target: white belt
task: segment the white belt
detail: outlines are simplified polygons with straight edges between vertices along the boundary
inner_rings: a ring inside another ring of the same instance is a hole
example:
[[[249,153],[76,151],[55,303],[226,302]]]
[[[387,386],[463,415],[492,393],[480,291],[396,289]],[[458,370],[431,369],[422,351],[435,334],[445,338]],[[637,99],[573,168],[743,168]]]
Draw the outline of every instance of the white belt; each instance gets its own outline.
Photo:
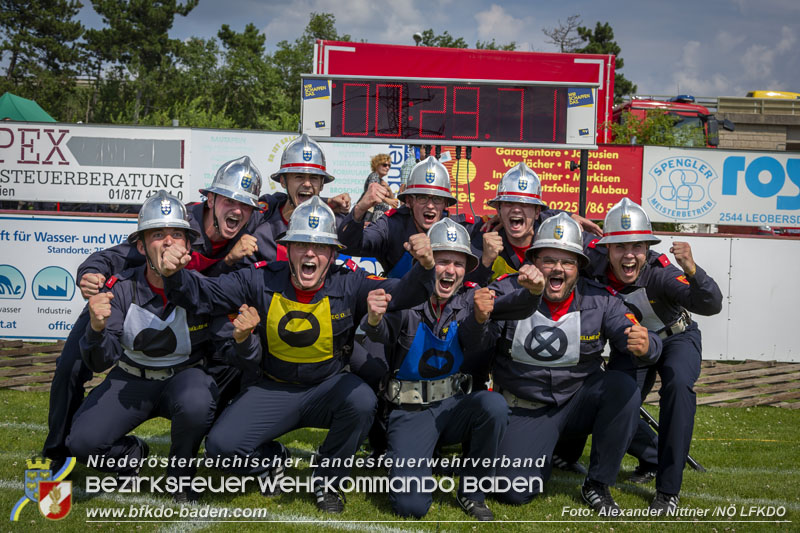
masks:
[[[439,380],[405,381],[390,378],[386,391],[386,397],[388,401],[396,405],[410,404],[415,405],[427,405],[433,402],[444,400],[462,392],[467,394],[471,392],[472,382],[472,376],[467,374],[458,373]]]
[[[510,407],[518,407],[532,410],[547,406],[548,404],[541,402],[534,401],[521,398],[506,390],[502,390],[501,393],[507,402]]]
[[[684,309],[682,312],[680,317],[671,325],[664,328],[658,332],[659,337],[663,340],[673,335],[684,332],[688,326],[692,323],[691,315]]]
[[[183,369],[195,367],[202,365],[203,361],[200,359],[191,364],[178,367],[172,367],[161,369],[150,369],[138,367],[128,364],[121,360],[117,361],[117,366],[122,370],[132,375],[146,379],[161,381],[167,380]]]

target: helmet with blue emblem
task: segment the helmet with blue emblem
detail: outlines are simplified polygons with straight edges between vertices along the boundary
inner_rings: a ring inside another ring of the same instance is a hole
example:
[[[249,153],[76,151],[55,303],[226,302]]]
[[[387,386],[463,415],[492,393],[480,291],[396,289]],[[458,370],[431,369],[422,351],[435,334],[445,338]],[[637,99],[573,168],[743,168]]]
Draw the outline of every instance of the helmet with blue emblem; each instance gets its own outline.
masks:
[[[329,206],[317,196],[313,197],[299,205],[293,212],[290,218],[287,232],[278,242],[282,244],[295,243],[310,243],[330,245],[342,250],[344,246],[338,241],[335,215]]]
[[[449,206],[456,203],[456,199],[451,193],[451,186],[450,177],[446,167],[433,156],[429,156],[428,158],[416,164],[412,170],[408,178],[406,189],[397,195],[402,201],[414,195],[420,195],[438,197],[444,198]]]
[[[448,251],[457,252],[465,254],[467,259],[466,272],[470,272],[476,268],[479,260],[477,256],[472,253],[469,234],[465,228],[448,217],[441,220],[432,225],[428,232],[428,236],[431,244],[431,249],[434,254],[439,251]]]
[[[653,234],[650,220],[643,208],[626,197],[625,197],[609,210],[605,218],[603,229],[603,238],[599,240],[597,244],[605,245],[617,243],[636,242],[644,242],[650,244],[655,244],[662,241]]]
[[[529,204],[541,206],[546,209],[547,205],[541,200],[541,183],[537,174],[527,166],[524,162],[520,162],[515,166],[507,171],[500,180],[495,198],[486,202],[490,206],[498,209],[498,202],[513,202]]]
[[[131,233],[128,238],[128,242],[133,244],[143,236],[143,232],[151,229],[168,228],[181,228],[187,233],[187,240],[189,244],[200,234],[192,228],[188,220],[187,211],[183,203],[176,197],[160,189],[156,194],[148,198],[143,204],[139,212],[137,230]]]
[[[260,195],[262,180],[261,174],[252,161],[247,155],[225,163],[219,168],[210,186],[205,189],[200,189],[200,193],[207,196],[209,192],[226,197],[253,207],[258,207],[258,199]]]
[[[283,152],[279,170],[271,175],[272,180],[279,182],[282,175],[291,174],[305,174],[318,175],[323,177],[323,183],[331,183],[336,178],[327,172],[325,156],[319,144],[318,144],[305,133],[287,145]]]
[[[576,254],[582,267],[588,265],[589,259],[583,252],[583,239],[580,224],[563,211],[557,215],[547,218],[540,226],[535,236],[533,244],[526,252],[526,258],[533,263],[536,250],[547,248],[561,249]]]

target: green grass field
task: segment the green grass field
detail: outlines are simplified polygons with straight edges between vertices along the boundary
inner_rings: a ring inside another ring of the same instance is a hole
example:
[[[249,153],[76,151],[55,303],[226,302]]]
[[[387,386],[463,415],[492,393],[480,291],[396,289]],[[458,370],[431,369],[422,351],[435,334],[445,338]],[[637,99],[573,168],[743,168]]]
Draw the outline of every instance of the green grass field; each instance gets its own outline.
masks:
[[[432,509],[424,520],[398,520],[392,514],[385,494],[350,493],[344,514],[333,518],[318,513],[311,494],[285,494],[268,500],[254,488],[243,494],[206,494],[197,506],[187,506],[183,513],[218,512],[222,509],[267,509],[269,517],[222,522],[209,522],[210,518],[178,521],[181,508],[167,495],[145,493],[131,494],[86,494],[85,477],[96,473],[79,465],[73,473],[73,508],[69,516],[58,522],[45,520],[32,502],[23,509],[18,522],[8,521],[12,507],[23,494],[23,477],[27,459],[38,453],[46,434],[47,393],[0,392],[3,417],[0,426],[0,505],[5,515],[0,531],[162,531],[169,532],[198,531],[325,530],[368,531],[472,531],[476,530],[511,531],[677,531],[744,532],[800,531],[800,411],[767,407],[743,409],[708,407],[698,407],[692,454],[709,472],[701,474],[691,470],[685,472],[681,503],[684,507],[709,510],[704,518],[663,520],[643,519],[597,521],[597,516],[576,517],[562,516],[564,506],[584,510],[579,491],[581,477],[556,471],[545,489],[545,496],[523,507],[512,507],[489,501],[498,521],[491,524],[473,522],[460,510],[452,494],[435,493]],[[87,510],[139,508],[143,505],[170,508],[176,515],[168,519],[140,518],[134,522],[87,522]],[[626,474],[635,467],[634,459],[626,457],[620,479],[611,492],[624,509],[646,508],[654,493],[654,485],[641,486],[625,483]],[[151,445],[151,453],[164,457],[168,453],[169,421],[159,419],[148,422],[135,431]],[[323,430],[298,430],[279,439],[297,456],[308,458],[324,437]],[[783,522],[755,522],[769,519],[755,516],[755,509],[784,508]],[[716,508],[735,509],[736,517],[712,516]],[[303,478],[310,473],[305,467],[289,471],[289,475]],[[163,475],[163,470],[145,468],[143,476]],[[219,476],[219,472],[200,469],[199,476]],[[357,471],[353,475],[384,475],[379,472]],[[582,463],[588,464],[588,448]]]

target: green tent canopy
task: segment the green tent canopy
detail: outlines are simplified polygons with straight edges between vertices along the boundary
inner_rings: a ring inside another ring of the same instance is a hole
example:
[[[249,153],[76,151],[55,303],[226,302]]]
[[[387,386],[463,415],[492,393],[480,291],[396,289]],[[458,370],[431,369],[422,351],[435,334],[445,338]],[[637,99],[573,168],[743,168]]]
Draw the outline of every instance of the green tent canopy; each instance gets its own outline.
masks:
[[[32,122],[57,122],[34,101],[17,96],[7,91],[0,99],[0,121],[5,120]]]

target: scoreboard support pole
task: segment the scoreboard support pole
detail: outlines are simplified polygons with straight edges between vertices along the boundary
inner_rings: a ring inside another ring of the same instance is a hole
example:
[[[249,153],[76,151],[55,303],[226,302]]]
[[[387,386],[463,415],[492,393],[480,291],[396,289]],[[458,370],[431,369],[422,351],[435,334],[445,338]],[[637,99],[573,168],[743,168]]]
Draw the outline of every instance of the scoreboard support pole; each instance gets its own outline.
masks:
[[[580,189],[579,198],[579,215],[586,218],[587,202],[588,174],[588,149],[580,149],[580,161],[579,165],[580,169],[580,180],[579,185]]]

